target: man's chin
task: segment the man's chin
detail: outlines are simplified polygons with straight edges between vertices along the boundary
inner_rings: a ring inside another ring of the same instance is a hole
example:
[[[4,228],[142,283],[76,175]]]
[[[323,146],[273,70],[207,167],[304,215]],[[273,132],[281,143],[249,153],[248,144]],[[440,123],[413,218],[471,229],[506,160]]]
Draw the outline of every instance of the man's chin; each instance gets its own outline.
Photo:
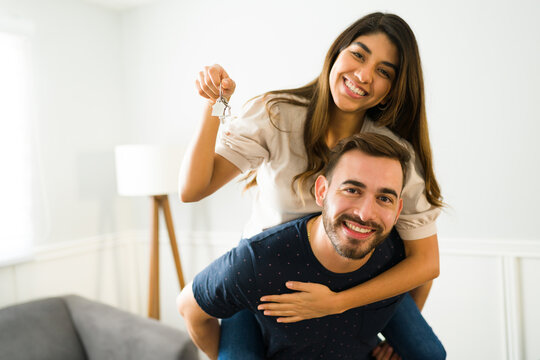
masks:
[[[360,260],[364,258],[368,255],[377,247],[384,241],[389,234],[389,233],[375,233],[371,236],[365,239],[347,238],[348,246],[337,249],[341,256],[351,259]]]
[[[373,248],[369,247],[369,249],[358,249],[358,247],[338,247],[340,248],[336,248],[337,252],[343,257],[353,260],[360,260],[372,252]]]

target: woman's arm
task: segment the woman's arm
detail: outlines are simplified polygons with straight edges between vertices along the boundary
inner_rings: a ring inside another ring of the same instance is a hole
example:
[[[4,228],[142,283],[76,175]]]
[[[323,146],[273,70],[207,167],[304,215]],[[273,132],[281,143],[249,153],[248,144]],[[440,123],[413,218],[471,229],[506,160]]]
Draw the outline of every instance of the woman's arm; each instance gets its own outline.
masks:
[[[427,282],[414,289],[410,290],[409,293],[415,302],[419,310],[422,311],[430,291],[433,281],[434,280],[431,280]]]
[[[217,64],[200,71],[199,78],[196,83],[199,94],[207,100],[202,121],[184,157],[180,171],[179,182],[179,192],[182,202],[191,202],[198,201],[210,195],[235,177],[240,174],[240,170],[229,161],[214,152],[220,121],[218,117],[212,116],[212,106],[219,97],[219,88],[221,83],[224,98],[230,99],[235,89],[235,84],[222,67]]]
[[[299,292],[288,294],[264,296],[260,299],[264,304],[259,305],[258,310],[264,310],[264,315],[273,316],[278,316],[277,322],[292,322],[341,313],[350,309],[375,302],[410,291],[435,278],[439,275],[439,259],[437,234],[423,239],[404,241],[406,258],[396,265],[374,278],[347,290],[337,293],[330,290],[324,285],[313,283],[305,283],[290,281],[286,284],[288,288]]]

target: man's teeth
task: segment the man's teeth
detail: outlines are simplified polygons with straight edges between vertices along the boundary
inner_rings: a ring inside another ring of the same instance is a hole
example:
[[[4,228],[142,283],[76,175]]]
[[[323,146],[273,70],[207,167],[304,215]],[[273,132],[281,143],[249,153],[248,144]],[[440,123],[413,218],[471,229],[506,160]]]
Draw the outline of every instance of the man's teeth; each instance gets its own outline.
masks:
[[[350,80],[346,79],[345,80],[345,84],[350,90],[356,94],[361,96],[365,96],[367,94],[359,88],[354,85]]]
[[[351,223],[347,222],[345,222],[346,226],[351,229],[357,232],[364,233],[368,233],[372,231],[371,229],[370,229],[359,227]]]

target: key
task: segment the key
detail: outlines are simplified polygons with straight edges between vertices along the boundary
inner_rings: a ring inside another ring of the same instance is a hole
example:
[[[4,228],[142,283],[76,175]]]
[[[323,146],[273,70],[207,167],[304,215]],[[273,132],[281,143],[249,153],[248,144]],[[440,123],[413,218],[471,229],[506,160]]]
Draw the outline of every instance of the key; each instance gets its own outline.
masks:
[[[225,120],[226,117],[230,116],[230,107],[228,104],[227,100],[223,97],[222,92],[222,87],[220,82],[219,97],[215,103],[212,108],[212,116],[217,116],[220,118],[220,122],[223,124]]]
[[[218,116],[220,117],[224,115],[226,108],[226,106],[221,99],[220,97],[215,103],[212,108],[212,116]]]

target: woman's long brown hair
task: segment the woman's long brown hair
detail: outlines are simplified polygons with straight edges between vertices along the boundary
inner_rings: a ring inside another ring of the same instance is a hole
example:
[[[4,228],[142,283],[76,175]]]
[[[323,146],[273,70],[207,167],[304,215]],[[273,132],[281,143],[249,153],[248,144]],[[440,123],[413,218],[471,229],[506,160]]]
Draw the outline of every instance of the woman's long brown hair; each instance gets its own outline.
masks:
[[[266,106],[271,119],[273,105],[284,102],[307,107],[307,111],[304,132],[304,140],[307,156],[307,165],[305,171],[294,177],[292,187],[301,196],[305,187],[314,176],[320,173],[327,161],[330,150],[324,139],[330,123],[330,111],[333,104],[330,91],[329,76],[333,65],[340,52],[346,48],[359,36],[378,33],[384,33],[397,48],[399,53],[399,68],[391,90],[390,99],[383,110],[375,106],[368,110],[366,114],[380,126],[386,126],[395,133],[410,142],[423,169],[427,200],[433,205],[439,207],[443,206],[441,191],[434,174],[428,128],[425,109],[424,84],[419,52],[414,34],[406,22],[397,15],[378,13],[368,14],[355,22],[337,37],[327,53],[321,74],[314,80],[308,84],[299,88],[273,91],[266,93],[265,96],[271,95]],[[255,170],[247,174],[245,179],[249,179],[246,188],[256,185]],[[272,119],[273,125],[280,128]]]

